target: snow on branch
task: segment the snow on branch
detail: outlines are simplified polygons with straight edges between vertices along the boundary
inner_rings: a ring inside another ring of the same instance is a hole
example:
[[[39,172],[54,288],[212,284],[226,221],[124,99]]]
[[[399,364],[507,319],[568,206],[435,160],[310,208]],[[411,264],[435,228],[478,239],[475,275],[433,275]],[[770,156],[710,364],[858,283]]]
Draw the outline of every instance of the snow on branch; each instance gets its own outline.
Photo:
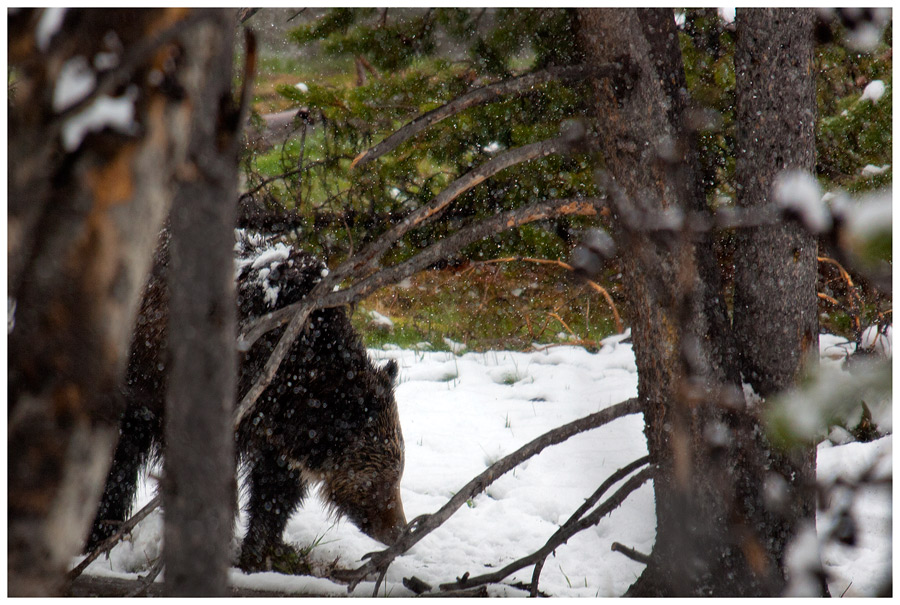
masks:
[[[389,152],[430,126],[442,120],[465,110],[471,107],[494,101],[505,95],[522,94],[532,90],[536,86],[552,81],[581,79],[589,76],[598,77],[610,77],[619,74],[623,68],[618,62],[593,67],[585,65],[554,67],[479,88],[458,97],[446,104],[419,116],[371,148],[359,154],[353,161],[350,167],[361,166]]]

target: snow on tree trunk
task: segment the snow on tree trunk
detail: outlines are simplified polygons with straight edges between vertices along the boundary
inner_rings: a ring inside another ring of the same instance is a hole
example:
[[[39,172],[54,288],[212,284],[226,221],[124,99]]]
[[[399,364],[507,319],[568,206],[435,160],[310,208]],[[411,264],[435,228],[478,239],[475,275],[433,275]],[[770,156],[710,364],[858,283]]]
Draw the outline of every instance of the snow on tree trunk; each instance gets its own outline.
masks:
[[[184,90],[194,110],[188,157],[178,174],[178,191],[172,206],[169,264],[170,311],[169,318],[170,380],[166,403],[166,454],[164,466],[163,503],[165,510],[164,557],[166,574],[165,589],[166,596],[227,596],[235,499],[233,413],[236,390],[236,313],[233,251],[236,216],[239,113],[232,94],[235,16],[232,10],[205,9],[208,18],[185,43]]]

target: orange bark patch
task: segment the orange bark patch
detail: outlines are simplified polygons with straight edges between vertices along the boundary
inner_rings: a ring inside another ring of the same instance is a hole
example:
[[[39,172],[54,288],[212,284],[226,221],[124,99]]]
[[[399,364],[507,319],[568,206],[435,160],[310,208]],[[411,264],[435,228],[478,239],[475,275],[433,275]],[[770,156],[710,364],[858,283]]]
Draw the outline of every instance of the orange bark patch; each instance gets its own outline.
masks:
[[[132,199],[134,192],[134,184],[132,172],[132,162],[137,148],[133,145],[126,145],[108,163],[88,171],[86,181],[93,194],[95,202],[94,212],[98,211],[104,211],[113,206],[125,203]]]

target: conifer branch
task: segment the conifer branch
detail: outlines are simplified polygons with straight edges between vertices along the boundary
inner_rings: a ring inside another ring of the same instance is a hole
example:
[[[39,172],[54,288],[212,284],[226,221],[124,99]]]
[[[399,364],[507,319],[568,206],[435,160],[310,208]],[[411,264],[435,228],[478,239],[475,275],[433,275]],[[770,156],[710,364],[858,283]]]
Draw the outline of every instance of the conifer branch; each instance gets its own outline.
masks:
[[[393,150],[404,142],[415,136],[430,126],[471,107],[495,101],[504,96],[525,93],[540,85],[551,81],[581,79],[589,76],[600,77],[610,77],[620,72],[622,67],[618,62],[592,67],[585,65],[554,67],[478,88],[460,96],[448,103],[419,116],[376,145],[358,155],[351,164],[351,169],[365,164]]]
[[[438,218],[456,198],[495,174],[509,167],[541,157],[569,151],[577,145],[583,143],[582,139],[574,138],[569,134],[564,133],[560,136],[519,147],[504,152],[455,180],[429,203],[414,211],[394,227],[385,233],[376,241],[369,245],[353,258],[348,260],[335,270],[337,277],[342,278],[374,270],[378,261],[401,238],[412,229],[420,227]]]

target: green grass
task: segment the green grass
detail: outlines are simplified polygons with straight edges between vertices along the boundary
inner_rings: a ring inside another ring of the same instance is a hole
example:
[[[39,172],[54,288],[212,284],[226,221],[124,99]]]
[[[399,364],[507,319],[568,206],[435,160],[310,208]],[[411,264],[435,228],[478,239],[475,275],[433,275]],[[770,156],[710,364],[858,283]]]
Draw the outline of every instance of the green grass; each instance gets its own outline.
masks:
[[[435,351],[450,351],[445,338],[465,344],[468,352],[498,349],[527,350],[536,342],[544,344],[566,342],[557,334],[569,334],[562,322],[575,334],[578,343],[592,348],[601,339],[615,332],[611,311],[601,297],[557,267],[510,265],[471,264],[462,268],[422,272],[403,285],[386,287],[360,303],[352,319],[368,347],[381,348],[387,343],[409,349],[427,341]],[[370,325],[368,310],[375,310],[394,321],[393,331],[388,332]],[[520,378],[510,375],[508,385]]]

